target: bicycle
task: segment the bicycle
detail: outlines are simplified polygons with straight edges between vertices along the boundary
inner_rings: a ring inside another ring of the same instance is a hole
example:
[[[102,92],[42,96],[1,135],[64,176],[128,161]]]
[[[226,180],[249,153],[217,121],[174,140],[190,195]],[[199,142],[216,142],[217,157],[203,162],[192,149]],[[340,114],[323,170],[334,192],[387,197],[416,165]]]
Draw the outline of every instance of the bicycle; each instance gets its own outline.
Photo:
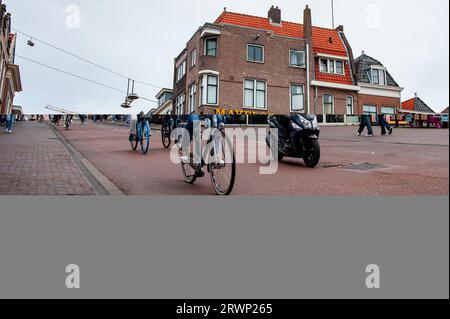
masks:
[[[205,176],[203,169],[206,165],[214,190],[217,195],[226,196],[231,194],[234,187],[236,175],[236,161],[234,149],[231,141],[225,134],[224,129],[224,125],[220,125],[219,128],[214,128],[206,144],[202,158],[195,161],[193,152],[190,153],[188,162],[181,160],[182,171],[185,182],[191,185],[195,183],[197,179]],[[178,133],[178,137],[176,142],[178,144],[180,160],[183,156],[183,151],[180,142],[183,138],[182,133]],[[227,159],[227,151],[232,152]],[[180,127],[184,129],[186,127]]]
[[[165,122],[163,118],[163,123],[161,131],[162,143],[164,147],[164,148],[168,149],[170,147],[171,143],[171,136],[172,130],[176,127],[174,119],[171,116],[169,120],[170,121]]]
[[[137,150],[138,144],[140,144],[142,154],[147,154],[149,149],[150,143],[150,139],[151,135],[150,128],[149,119],[145,117],[138,117],[138,119],[136,123],[136,134],[131,134],[129,139],[131,144],[132,150],[135,151]]]

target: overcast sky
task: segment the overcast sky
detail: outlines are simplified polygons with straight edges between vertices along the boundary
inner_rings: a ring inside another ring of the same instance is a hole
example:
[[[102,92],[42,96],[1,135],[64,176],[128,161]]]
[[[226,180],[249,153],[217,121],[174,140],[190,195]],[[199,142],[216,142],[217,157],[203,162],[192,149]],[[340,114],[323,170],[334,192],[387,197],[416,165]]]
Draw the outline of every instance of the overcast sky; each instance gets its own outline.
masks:
[[[238,0],[169,0],[159,1],[137,0],[4,0],[11,15],[13,28],[60,47],[133,78],[163,87],[172,87],[173,60],[199,26],[215,20],[226,6],[229,11],[266,16],[270,5],[278,5],[282,10],[283,20],[301,22],[305,5],[309,3],[312,10],[314,26],[331,27],[330,0],[260,0],[256,1]],[[335,0],[335,13],[336,25],[343,24],[356,58],[363,50],[369,55],[381,61],[404,89],[403,100],[413,97],[415,92],[436,111],[440,111],[449,105],[449,2],[445,0]],[[70,77],[17,58],[16,63],[20,65],[24,91],[16,96],[15,104],[23,105],[26,114],[49,113],[43,108],[48,104],[79,112],[102,113],[125,113],[120,106],[124,99],[123,94]],[[19,36],[16,54],[63,69],[122,90],[126,90],[126,80],[81,62],[39,43],[33,48],[26,45],[28,38]],[[137,85],[136,93],[153,99],[159,89]],[[130,112],[148,111],[155,106],[151,103],[141,100],[134,104]],[[72,3],[80,8],[79,28],[71,8]]]

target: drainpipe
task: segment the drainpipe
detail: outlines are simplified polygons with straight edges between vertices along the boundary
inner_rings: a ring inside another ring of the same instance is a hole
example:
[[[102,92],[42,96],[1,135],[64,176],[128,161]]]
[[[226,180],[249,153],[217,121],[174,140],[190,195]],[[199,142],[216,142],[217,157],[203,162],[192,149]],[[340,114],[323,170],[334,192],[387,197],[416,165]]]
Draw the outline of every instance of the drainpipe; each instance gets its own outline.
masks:
[[[309,52],[310,52],[309,48],[309,44],[306,44],[306,55],[307,75],[307,109],[308,113],[306,114],[311,114],[310,103],[310,56]]]

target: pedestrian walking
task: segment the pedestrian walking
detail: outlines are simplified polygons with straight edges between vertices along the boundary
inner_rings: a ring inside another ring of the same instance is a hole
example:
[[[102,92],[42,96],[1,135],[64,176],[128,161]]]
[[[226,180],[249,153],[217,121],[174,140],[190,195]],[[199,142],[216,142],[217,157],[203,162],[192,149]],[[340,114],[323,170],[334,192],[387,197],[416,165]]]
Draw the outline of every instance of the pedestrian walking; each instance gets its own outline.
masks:
[[[379,123],[381,127],[381,135],[387,135],[387,132],[389,132],[389,135],[392,135],[393,131],[393,126],[389,125],[389,124],[386,119],[384,114],[380,114],[379,116],[378,114]]]
[[[15,116],[13,114],[9,114],[7,115],[6,116],[6,122],[5,129],[5,133],[12,133],[12,131],[14,124],[15,120]]]
[[[371,137],[373,137],[374,136],[372,127],[371,122],[371,116],[367,114],[365,114],[361,116],[361,121],[360,126],[356,133],[357,133],[358,137],[359,135],[360,137],[367,126],[367,132],[366,136]]]

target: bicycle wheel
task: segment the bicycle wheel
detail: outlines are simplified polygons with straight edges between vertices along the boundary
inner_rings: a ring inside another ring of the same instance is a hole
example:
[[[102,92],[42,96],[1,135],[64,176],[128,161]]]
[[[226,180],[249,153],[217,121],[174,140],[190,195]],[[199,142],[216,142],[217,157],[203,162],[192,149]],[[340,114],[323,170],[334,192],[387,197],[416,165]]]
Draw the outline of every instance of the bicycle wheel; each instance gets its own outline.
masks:
[[[232,142],[227,138],[222,131],[219,136],[217,134],[211,142],[220,145],[221,150],[218,151],[218,154],[214,154],[215,146],[211,151],[211,158],[208,165],[208,169],[213,187],[217,195],[225,196],[230,195],[234,187],[236,174],[236,161],[235,154]],[[216,140],[220,138],[220,141]],[[226,152],[232,152],[229,154]]]
[[[134,134],[132,138],[134,139],[131,142],[130,140],[131,147],[133,151],[137,151],[136,150],[138,146],[138,140],[136,136]]]
[[[164,148],[168,149],[170,147],[171,143],[171,132],[169,128],[167,127],[163,127],[161,133],[162,139],[162,143],[164,147]]]
[[[150,141],[150,127],[148,122],[146,121],[142,124],[141,137],[140,142],[142,154],[146,155],[149,149]]]
[[[192,164],[190,163],[184,163],[182,162],[181,164],[183,176],[186,183],[190,184],[194,184],[197,179],[196,171]],[[192,160],[192,155],[191,158]]]
[[[132,134],[130,137],[130,141],[132,150],[135,151],[136,151],[137,148],[139,143],[140,130],[140,126],[136,125],[136,134]]]

